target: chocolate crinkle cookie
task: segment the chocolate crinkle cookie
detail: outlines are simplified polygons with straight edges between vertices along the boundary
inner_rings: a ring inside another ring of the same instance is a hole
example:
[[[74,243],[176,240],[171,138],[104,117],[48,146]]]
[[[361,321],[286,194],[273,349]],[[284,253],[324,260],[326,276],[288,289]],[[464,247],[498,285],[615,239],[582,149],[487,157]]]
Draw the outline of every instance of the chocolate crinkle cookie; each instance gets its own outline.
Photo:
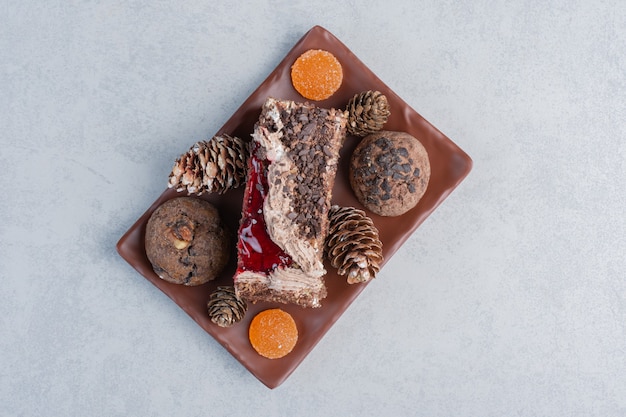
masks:
[[[364,137],[353,152],[350,163],[350,182],[357,198],[364,207],[373,213],[383,216],[398,216],[415,207],[426,191],[431,174],[429,158],[426,150],[419,140],[408,133],[392,131],[380,131]]]
[[[229,249],[232,238],[231,234],[223,225],[217,209],[207,201],[192,197],[179,197],[167,201],[155,210],[147,223],[145,239],[146,254],[156,274],[162,279],[172,283],[190,286],[200,285],[216,278],[225,267],[230,257]]]

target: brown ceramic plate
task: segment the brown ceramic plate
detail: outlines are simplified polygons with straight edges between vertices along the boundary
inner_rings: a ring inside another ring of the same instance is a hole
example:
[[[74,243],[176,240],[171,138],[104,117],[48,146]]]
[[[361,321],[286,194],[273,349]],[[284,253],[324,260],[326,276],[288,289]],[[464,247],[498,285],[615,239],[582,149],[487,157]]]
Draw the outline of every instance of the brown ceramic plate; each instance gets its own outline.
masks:
[[[219,285],[231,285],[236,263],[234,246],[230,264],[218,279],[199,287],[186,287],[168,283],[158,278],[145,256],[144,240],[145,226],[151,213],[166,200],[182,195],[168,188],[121,238],[117,245],[118,253],[142,275],[174,301],[208,333],[212,336],[258,379],[270,388],[277,387],[290,375],[367,285],[349,285],[327,263],[327,279],[328,295],[320,309],[306,309],[294,306],[263,303],[251,305],[243,321],[230,328],[221,328],[211,323],[206,313],[206,304],[209,294]],[[225,133],[249,139],[263,103],[268,96],[299,101],[306,101],[293,89],[290,78],[290,68],[295,59],[307,49],[324,49],[334,54],[341,62],[344,72],[344,80],[339,90],[331,97],[315,104],[324,107],[345,108],[348,101],[354,94],[367,90],[379,90],[387,96],[391,107],[391,116],[385,126],[386,130],[406,131],[416,137],[423,143],[429,154],[432,172],[428,189],[416,207],[400,217],[386,218],[369,213],[380,233],[386,262],[419,226],[469,173],[473,163],[467,154],[417,113],[379,79],[342,43],[322,27],[316,26],[311,29],[291,50],[279,65],[242,105],[216,134]],[[250,321],[258,311],[278,306],[292,314],[299,329],[299,340],[293,351],[283,358],[271,360],[259,356],[250,345],[247,334]],[[354,197],[347,175],[349,158],[358,141],[356,137],[348,137],[343,148],[332,199],[335,204],[363,208]],[[237,231],[242,203],[243,188],[220,195],[201,195],[215,205],[233,231]],[[187,151],[192,143],[181,142],[178,147],[181,154]],[[165,185],[169,171],[160,177]]]

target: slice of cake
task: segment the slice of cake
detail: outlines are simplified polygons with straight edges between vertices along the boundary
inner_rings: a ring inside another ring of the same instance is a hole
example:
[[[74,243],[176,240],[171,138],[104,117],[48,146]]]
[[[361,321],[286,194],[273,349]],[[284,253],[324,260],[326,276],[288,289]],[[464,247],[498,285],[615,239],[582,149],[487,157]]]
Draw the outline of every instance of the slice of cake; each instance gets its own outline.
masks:
[[[328,232],[328,214],[340,150],[345,137],[347,116],[344,111],[317,107],[311,104],[269,98],[264,104],[252,137],[242,217],[238,235],[238,264],[234,282],[237,294],[250,302],[267,301],[297,304],[306,307],[320,307],[320,301],[327,295],[323,277],[326,273],[323,263],[324,241]]]

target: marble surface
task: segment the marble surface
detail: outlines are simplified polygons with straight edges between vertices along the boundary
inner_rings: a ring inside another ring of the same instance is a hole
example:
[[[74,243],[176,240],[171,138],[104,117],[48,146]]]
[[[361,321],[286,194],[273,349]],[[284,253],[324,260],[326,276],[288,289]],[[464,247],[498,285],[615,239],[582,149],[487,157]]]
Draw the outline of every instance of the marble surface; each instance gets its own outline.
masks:
[[[168,416],[233,415],[286,416],[625,416],[626,410],[626,2],[620,1],[389,1],[245,2],[49,1],[0,2],[0,184],[6,193],[0,201],[0,406],[1,416]],[[316,24],[329,29],[401,97],[466,151],[475,160],[472,173],[415,233],[286,382],[274,390],[267,389],[175,305],[125,263],[115,252],[115,242],[160,194],[174,158],[193,141],[206,138],[219,128],[307,30]]]

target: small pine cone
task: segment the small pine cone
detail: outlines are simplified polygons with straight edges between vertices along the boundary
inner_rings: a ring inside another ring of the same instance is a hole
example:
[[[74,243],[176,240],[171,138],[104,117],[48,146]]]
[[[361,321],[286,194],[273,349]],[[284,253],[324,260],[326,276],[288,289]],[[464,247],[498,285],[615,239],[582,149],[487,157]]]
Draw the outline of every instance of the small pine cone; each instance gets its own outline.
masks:
[[[326,255],[332,266],[338,269],[338,275],[347,275],[347,282],[350,284],[366,282],[374,278],[380,267],[383,260],[382,247],[378,232],[372,220],[361,210],[351,207],[340,207],[334,204],[329,210],[329,231],[325,247]]]
[[[214,136],[211,140],[197,142],[184,154],[177,159],[169,176],[168,187],[171,188],[175,187],[179,192],[185,190],[190,194],[200,195],[204,192],[216,192],[222,194],[232,188],[236,188],[245,182],[248,152],[247,144],[238,138],[224,134],[219,136]]]
[[[380,130],[387,121],[390,114],[390,107],[387,98],[380,91],[368,91],[359,93],[349,100],[347,108],[348,112],[348,118],[347,129],[350,134],[362,137]]]
[[[244,316],[247,310],[247,303],[236,295],[234,287],[230,286],[218,286],[216,290],[211,293],[207,306],[209,316],[212,322],[221,327],[229,327],[240,321]]]

